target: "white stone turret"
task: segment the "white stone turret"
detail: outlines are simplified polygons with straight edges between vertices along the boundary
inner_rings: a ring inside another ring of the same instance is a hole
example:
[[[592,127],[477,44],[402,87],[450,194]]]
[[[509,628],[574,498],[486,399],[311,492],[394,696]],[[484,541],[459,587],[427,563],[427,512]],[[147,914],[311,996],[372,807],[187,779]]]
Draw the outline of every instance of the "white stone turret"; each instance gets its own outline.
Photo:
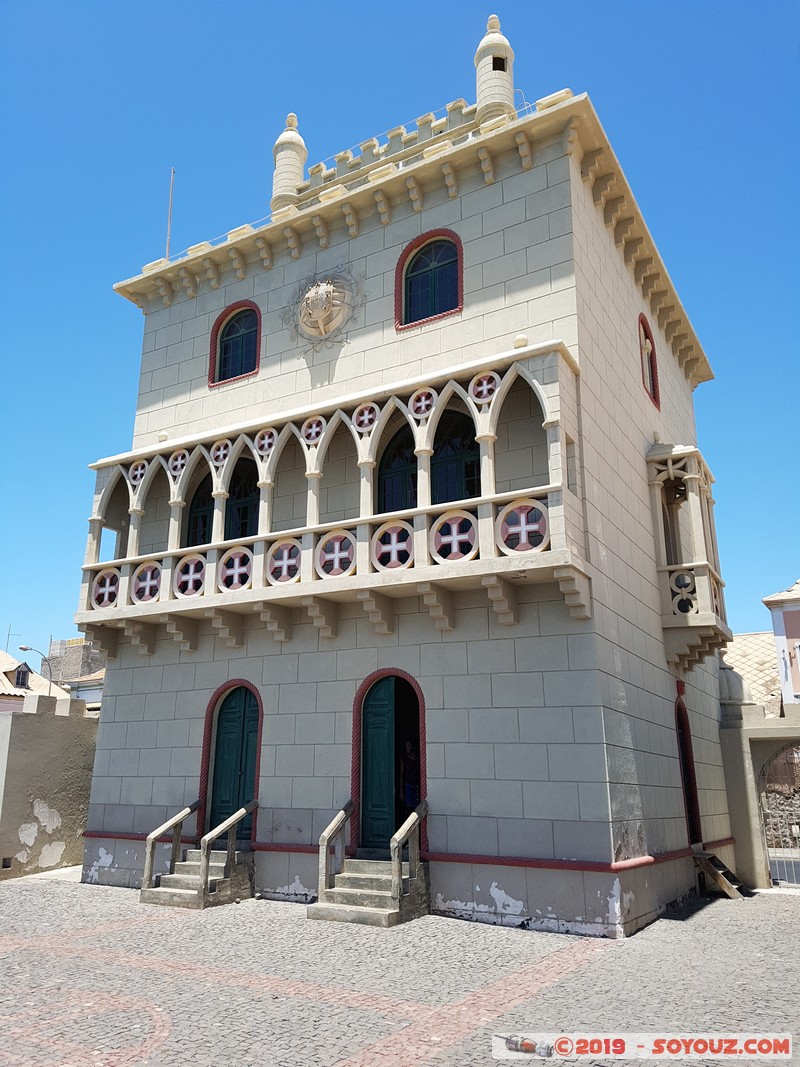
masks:
[[[494,13],[487,21],[487,32],[479,44],[474,60],[476,71],[476,98],[477,110],[476,117],[478,124],[501,115],[507,115],[511,117],[515,116],[514,97],[513,67],[514,53],[508,40],[500,31],[500,20]]]
[[[304,167],[308,153],[304,141],[297,128],[298,124],[297,116],[291,112],[286,118],[286,127],[275,143],[273,151],[275,162],[275,168],[273,178],[273,193],[270,206],[273,212],[295,204],[298,198],[298,186],[304,181]]]

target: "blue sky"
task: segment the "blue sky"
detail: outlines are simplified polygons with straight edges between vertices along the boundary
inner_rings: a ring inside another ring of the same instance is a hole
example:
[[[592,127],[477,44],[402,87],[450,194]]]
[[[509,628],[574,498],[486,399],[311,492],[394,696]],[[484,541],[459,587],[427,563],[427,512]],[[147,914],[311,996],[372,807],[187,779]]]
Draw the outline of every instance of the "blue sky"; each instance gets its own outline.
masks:
[[[26,643],[46,650],[47,639],[76,636],[72,618],[77,602],[93,482],[87,463],[130,447],[143,321],[140,311],[110,288],[163,254],[170,166],[176,167],[173,252],[268,215],[273,143],[289,110],[297,111],[311,164],[459,97],[475,100],[473,54],[494,9],[516,52],[515,81],[529,102],[564,87],[589,92],[718,379],[695,392],[700,445],[717,479],[717,521],[730,624],[736,632],[770,628],[761,599],[799,578],[800,482],[797,471],[800,375],[794,315],[798,302],[798,3],[576,1],[555,5],[527,2],[378,5],[371,3],[281,5],[253,0],[117,0],[4,0],[0,7],[0,196],[5,248],[0,260],[4,402],[0,431],[0,543],[5,573],[0,592],[0,648]]]

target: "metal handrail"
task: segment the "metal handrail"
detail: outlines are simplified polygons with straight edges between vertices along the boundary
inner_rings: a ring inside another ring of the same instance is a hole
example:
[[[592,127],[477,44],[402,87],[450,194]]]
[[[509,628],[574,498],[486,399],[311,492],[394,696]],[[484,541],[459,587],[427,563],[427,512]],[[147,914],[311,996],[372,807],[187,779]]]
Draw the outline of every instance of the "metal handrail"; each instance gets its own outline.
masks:
[[[402,871],[402,849],[407,841],[409,848],[409,880],[417,877],[420,867],[420,828],[429,810],[427,800],[423,799],[416,808],[391,838],[390,847],[392,874],[391,892],[394,904],[399,907],[403,884]]]
[[[344,847],[343,837],[347,823],[353,811],[353,799],[348,799],[344,806],[337,814],[319,838],[319,898],[322,899],[324,891],[333,887],[333,878],[338,871],[334,871],[331,860],[331,842],[334,848],[334,857],[337,861],[336,867],[340,870]]]
[[[224,877],[229,877],[235,862],[236,840],[235,827],[250,813],[258,807],[258,801],[254,798],[202,837],[200,848],[200,871],[198,891],[199,898],[202,903],[207,888],[211,846],[213,842],[227,832],[228,836],[227,851]]]
[[[182,825],[186,818],[198,809],[200,802],[199,798],[190,805],[184,808],[146,837],[146,853],[142,885],[142,889],[152,888],[153,872],[155,861],[155,846],[159,838],[171,830],[173,831],[169,873],[173,873],[180,853]]]

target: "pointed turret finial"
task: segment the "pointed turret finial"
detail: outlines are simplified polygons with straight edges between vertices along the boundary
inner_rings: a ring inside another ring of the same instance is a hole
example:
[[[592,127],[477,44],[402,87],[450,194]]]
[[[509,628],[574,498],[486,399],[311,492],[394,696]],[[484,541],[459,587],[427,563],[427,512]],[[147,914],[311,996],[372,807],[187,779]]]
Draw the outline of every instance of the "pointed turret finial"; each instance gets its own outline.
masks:
[[[296,113],[289,113],[286,118],[285,129],[276,140],[273,151],[275,162],[275,168],[273,178],[273,193],[271,201],[271,210],[275,211],[296,203],[298,198],[297,188],[304,181],[304,167],[308,153],[303,139],[298,130],[298,119]]]
[[[508,40],[500,31],[500,20],[496,14],[491,14],[487,20],[486,33],[478,46],[474,59],[476,70],[476,102],[477,106],[476,119],[479,125],[502,114],[515,118],[513,72],[514,53]]]

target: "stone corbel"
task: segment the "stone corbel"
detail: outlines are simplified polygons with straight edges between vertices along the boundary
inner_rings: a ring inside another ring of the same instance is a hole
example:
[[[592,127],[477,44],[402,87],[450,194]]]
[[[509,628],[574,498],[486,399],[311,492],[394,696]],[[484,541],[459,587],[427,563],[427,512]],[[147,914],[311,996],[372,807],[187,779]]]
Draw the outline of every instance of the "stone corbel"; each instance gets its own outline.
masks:
[[[668,297],[670,292],[666,289],[656,289],[650,296],[650,305],[652,313],[656,314],[661,306]]]
[[[635,224],[635,220],[632,216],[622,219],[616,223],[614,230],[614,237],[615,243],[619,248],[623,243]]]
[[[324,249],[328,247],[329,239],[328,227],[326,221],[318,214],[314,214],[311,220],[314,226],[316,235],[318,239],[320,249]]]
[[[420,583],[417,587],[417,591],[427,609],[432,620],[437,629],[451,632],[454,628],[454,614],[452,594],[437,583]]]
[[[120,625],[125,635],[142,655],[152,655],[154,651],[157,632],[157,626],[132,620],[124,620]]]
[[[674,319],[677,314],[677,309],[675,304],[671,304],[660,308],[658,312],[658,320],[659,328],[663,331],[669,321]]]
[[[590,578],[574,567],[568,566],[555,568],[553,573],[569,610],[571,617],[578,619],[591,619],[591,593]]]
[[[259,606],[259,618],[265,623],[267,631],[271,634],[276,642],[282,643],[290,640],[292,631],[291,610],[286,607],[264,603]]]
[[[273,265],[272,248],[265,238],[261,237],[257,237],[255,241],[256,246],[265,269],[270,270]]]
[[[358,217],[351,203],[346,202],[342,204],[342,208],[349,234],[352,238],[358,236],[359,228],[359,222]]]
[[[181,651],[192,652],[197,651],[198,623],[195,618],[185,615],[174,614],[159,617],[159,621],[165,625],[167,633],[178,643]]]
[[[375,191],[374,194],[382,225],[388,225],[391,220],[391,210],[389,202],[383,191]]]
[[[681,348],[690,343],[690,339],[687,333],[683,332],[674,335],[671,340],[670,343],[673,353],[676,357]]]
[[[487,575],[482,578],[481,582],[487,592],[490,604],[496,614],[498,623],[502,625],[514,625],[517,621],[517,615],[516,592],[509,582],[497,576]]]
[[[409,176],[406,180],[406,185],[413,208],[415,212],[421,212],[423,205],[423,197],[422,190],[415,178]]]
[[[578,132],[578,124],[575,119],[571,119],[565,127],[562,133],[562,149],[564,154],[571,155],[580,147],[580,142]]]
[[[645,299],[649,299],[651,294],[662,279],[661,272],[656,269],[646,275],[643,279],[641,289],[642,287],[642,293]]]
[[[594,182],[592,188],[592,195],[595,205],[599,207],[604,204],[610,190],[616,182],[616,174],[612,173],[607,173],[598,177]]]
[[[116,658],[118,645],[119,631],[113,628],[105,626],[82,625],[77,628],[85,634],[88,639],[94,644],[100,647],[108,659],[112,660]]]
[[[495,179],[493,158],[486,147],[482,147],[478,149],[478,155],[486,184],[493,184]]]
[[[393,633],[394,615],[391,599],[384,595],[370,590],[361,590],[356,593],[356,598],[362,605],[377,634],[386,635]]]
[[[185,267],[180,267],[179,272],[183,287],[189,299],[195,298],[197,294],[198,282],[196,277]]]
[[[169,306],[173,303],[174,296],[172,287],[169,281],[163,277],[158,277],[155,281],[162,299],[164,306]]]
[[[289,246],[291,258],[298,259],[301,253],[300,240],[297,232],[292,226],[285,226],[283,232]]]
[[[240,250],[234,247],[228,250],[228,255],[232,262],[236,276],[238,280],[244,280],[246,273],[246,262]]]
[[[205,257],[202,262],[206,270],[206,275],[213,290],[219,289],[220,281],[218,267],[214,260],[209,257]]]
[[[527,170],[531,169],[533,164],[532,153],[529,141],[523,132],[518,132],[515,136],[518,151],[523,169]]]
[[[636,259],[644,246],[644,237],[636,237],[629,240],[625,241],[624,248],[624,258],[626,266],[630,267]]]
[[[603,149],[599,148],[586,152],[583,157],[581,164],[581,175],[583,180],[587,182],[592,182],[602,163]]]
[[[668,343],[671,344],[681,326],[681,318],[676,318],[668,322],[664,330],[665,337]]]
[[[626,200],[625,196],[617,196],[606,201],[604,209],[604,223],[609,227],[613,225],[626,206]]]
[[[302,598],[302,604],[312,622],[319,630],[322,637],[329,638],[336,637],[338,628],[339,612],[339,605],[335,602],[312,596],[307,596]]]
[[[644,279],[651,271],[654,264],[654,260],[652,256],[647,256],[637,260],[634,271],[634,280],[637,285],[641,285]]]
[[[457,176],[451,164],[446,162],[442,164],[442,170],[449,197],[454,199],[458,194]]]
[[[210,620],[212,627],[216,630],[218,635],[229,648],[242,648],[244,643],[244,616],[215,608],[204,610],[204,616]]]

